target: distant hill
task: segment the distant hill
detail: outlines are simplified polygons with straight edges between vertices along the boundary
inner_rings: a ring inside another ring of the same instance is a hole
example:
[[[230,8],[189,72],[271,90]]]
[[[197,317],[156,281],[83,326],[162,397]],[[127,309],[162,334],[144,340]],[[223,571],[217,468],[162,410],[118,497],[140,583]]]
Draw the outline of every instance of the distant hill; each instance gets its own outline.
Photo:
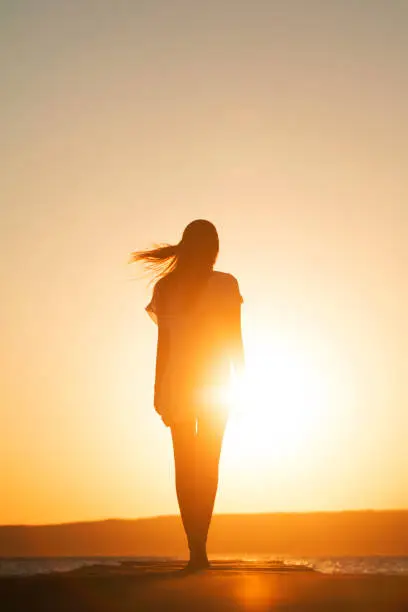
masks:
[[[213,520],[209,541],[209,552],[236,555],[261,553],[303,555],[408,555],[408,510],[402,511],[360,511],[301,513],[247,514],[216,515]],[[187,553],[180,519],[174,515],[153,518],[129,520],[112,519],[103,521],[41,526],[0,526],[0,556],[85,556],[178,555]]]

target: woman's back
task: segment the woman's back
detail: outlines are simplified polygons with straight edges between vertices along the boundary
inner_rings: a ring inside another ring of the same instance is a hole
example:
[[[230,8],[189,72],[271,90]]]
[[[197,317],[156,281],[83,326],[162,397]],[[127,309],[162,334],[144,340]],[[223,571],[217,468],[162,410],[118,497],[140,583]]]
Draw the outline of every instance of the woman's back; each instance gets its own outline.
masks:
[[[156,374],[155,404],[160,413],[171,414],[171,418],[188,416],[184,413],[197,412],[207,404],[219,401],[229,383],[230,370],[234,355],[234,333],[233,324],[242,301],[236,279],[230,274],[213,271],[201,277],[174,272],[159,280],[155,287],[152,300],[147,307],[149,314],[157,321],[159,329]]]

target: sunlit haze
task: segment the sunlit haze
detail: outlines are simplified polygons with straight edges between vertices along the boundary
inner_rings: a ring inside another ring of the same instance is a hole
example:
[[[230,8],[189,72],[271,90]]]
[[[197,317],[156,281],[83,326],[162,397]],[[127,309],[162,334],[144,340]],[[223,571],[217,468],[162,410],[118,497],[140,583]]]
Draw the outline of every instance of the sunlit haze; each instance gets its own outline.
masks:
[[[138,267],[128,264],[129,252],[160,242],[177,242],[185,225],[194,218],[209,218],[218,228],[221,246],[216,268],[236,275],[243,298],[243,329],[247,366],[246,379],[235,393],[234,409],[224,443],[215,513],[408,507],[408,348],[408,210],[407,206],[408,128],[408,3],[403,0],[216,1],[156,0],[144,2],[22,0],[0,4],[1,129],[1,302],[0,523],[43,523],[177,513],[170,434],[152,408],[156,329],[144,310],[153,289]]]

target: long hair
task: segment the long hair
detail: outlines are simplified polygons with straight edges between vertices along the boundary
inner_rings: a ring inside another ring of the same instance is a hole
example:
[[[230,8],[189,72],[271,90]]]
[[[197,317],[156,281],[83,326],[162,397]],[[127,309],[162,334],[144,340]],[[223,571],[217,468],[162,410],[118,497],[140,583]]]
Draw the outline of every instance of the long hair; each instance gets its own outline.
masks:
[[[152,273],[156,281],[175,271],[188,275],[202,276],[211,271],[218,255],[219,241],[217,230],[211,222],[202,219],[198,219],[188,224],[184,230],[180,242],[176,244],[163,244],[149,250],[136,251],[131,254],[130,262],[141,262],[148,272]]]

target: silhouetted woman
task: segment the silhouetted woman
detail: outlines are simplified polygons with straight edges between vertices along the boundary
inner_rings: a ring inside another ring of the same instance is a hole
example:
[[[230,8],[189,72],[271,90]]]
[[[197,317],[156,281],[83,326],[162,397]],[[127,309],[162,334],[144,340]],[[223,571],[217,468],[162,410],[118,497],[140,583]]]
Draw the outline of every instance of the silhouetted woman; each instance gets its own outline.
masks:
[[[201,569],[209,566],[206,549],[206,543],[218,485],[218,468],[222,444],[228,413],[228,391],[232,368],[240,375],[244,362],[244,356],[241,331],[241,298],[237,280],[230,274],[213,270],[219,248],[218,234],[213,224],[204,220],[195,220],[186,227],[178,244],[132,253],[132,261],[142,261],[158,276],[152,298],[146,310],[158,325],[158,334],[154,404],[163,421],[171,430],[174,453],[177,497],[190,552],[189,569]]]

